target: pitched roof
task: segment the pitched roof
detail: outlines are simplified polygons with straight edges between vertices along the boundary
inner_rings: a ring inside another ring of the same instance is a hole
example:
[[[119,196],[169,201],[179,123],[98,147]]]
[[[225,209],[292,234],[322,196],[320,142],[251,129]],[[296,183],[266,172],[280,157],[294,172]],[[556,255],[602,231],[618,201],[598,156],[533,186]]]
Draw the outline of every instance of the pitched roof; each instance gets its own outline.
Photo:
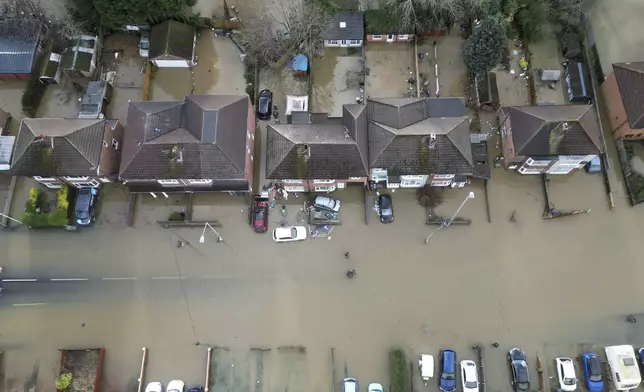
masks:
[[[386,168],[392,172],[404,174],[473,174],[473,162],[469,134],[469,121],[465,116],[466,110],[463,98],[381,98],[383,99],[367,99],[368,122],[369,156],[368,166]]]
[[[600,130],[596,120],[595,105],[552,105],[550,106],[532,106],[510,107],[507,110],[511,122],[513,141],[516,155],[523,156],[558,155],[583,155],[594,154],[602,151],[600,137]]]
[[[617,82],[624,106],[631,128],[636,129],[644,128],[644,62],[637,62],[633,63],[623,63],[613,64],[614,73]]]
[[[168,20],[151,28],[149,56],[150,60],[160,59],[161,60],[178,60],[182,59],[189,60],[193,60],[193,51],[196,29],[192,26],[172,20]]]
[[[314,122],[310,124],[288,124],[268,125],[267,130],[267,158],[266,162],[267,178],[272,179],[347,179],[351,177],[367,177],[367,156],[368,144],[366,124],[366,111],[364,105],[354,104],[344,105],[342,123],[336,123],[329,121]]]
[[[364,20],[362,12],[339,12],[330,19],[328,27],[324,36],[324,40],[363,40],[365,35],[364,30]]]
[[[24,118],[21,123],[12,160],[11,169],[14,175],[47,177],[52,176],[89,176],[97,174],[105,129],[106,120],[86,119]]]
[[[31,74],[34,63],[42,30],[42,24],[36,20],[27,18],[28,19],[8,19],[0,20],[0,74]]]
[[[120,178],[125,180],[171,178],[198,179],[245,179],[249,101],[247,95],[188,95],[184,101],[166,101],[130,102],[121,159]]]
[[[453,118],[429,118],[399,130],[377,122],[370,121],[368,126],[370,147],[369,152],[369,166],[387,168],[390,172],[403,175],[438,174],[473,174],[473,162],[469,131],[469,121],[467,117],[457,117]]]

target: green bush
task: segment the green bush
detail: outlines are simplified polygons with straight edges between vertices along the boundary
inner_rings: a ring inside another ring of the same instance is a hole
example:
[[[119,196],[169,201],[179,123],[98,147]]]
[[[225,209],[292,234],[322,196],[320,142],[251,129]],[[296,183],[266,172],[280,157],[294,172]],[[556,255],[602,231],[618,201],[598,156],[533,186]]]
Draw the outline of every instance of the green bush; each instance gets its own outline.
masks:
[[[198,0],[186,0],[186,6],[191,7],[195,6],[197,4]]]
[[[29,194],[29,198],[26,203],[25,212],[22,217],[22,222],[26,225],[33,228],[52,227],[61,227],[68,224],[68,211],[69,207],[68,192],[68,187],[64,186],[57,191],[57,209],[49,213],[43,209],[46,205],[46,196],[39,188],[31,188]],[[40,213],[35,212],[40,208]]]
[[[63,373],[56,378],[55,385],[57,390],[59,390],[63,391],[67,389],[71,386],[72,377],[72,373]]]
[[[390,377],[390,392],[408,392],[409,388],[409,383],[408,366],[405,352],[399,348],[392,348],[389,353]]]

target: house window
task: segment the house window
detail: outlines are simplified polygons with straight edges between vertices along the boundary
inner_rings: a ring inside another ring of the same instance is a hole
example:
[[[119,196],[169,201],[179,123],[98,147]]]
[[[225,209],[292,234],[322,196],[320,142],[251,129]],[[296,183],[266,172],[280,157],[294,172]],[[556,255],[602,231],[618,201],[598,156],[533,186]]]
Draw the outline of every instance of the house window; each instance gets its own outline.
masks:
[[[120,149],[119,148],[119,143],[116,139],[112,138],[112,147],[116,150]]]
[[[433,180],[450,180],[454,178],[456,176],[453,174],[442,174],[438,175],[434,175],[433,177]]]
[[[535,168],[521,167],[517,170],[522,174],[541,174],[543,170],[542,168]]]
[[[305,190],[303,186],[285,186],[284,189],[285,190],[288,192],[304,192]]]
[[[79,188],[98,187],[100,186],[100,182],[96,180],[92,180],[88,182],[77,182],[73,184],[75,187]]]
[[[339,41],[337,40],[329,40],[328,43],[330,45],[339,45]]]
[[[551,160],[533,160],[532,158],[529,158],[526,160],[526,164],[530,166],[546,166],[550,164]]]
[[[100,181],[104,183],[109,183],[111,182],[110,179],[106,178],[99,178]]]
[[[293,179],[287,179],[280,181],[285,184],[301,184],[302,181],[301,180]]]
[[[179,185],[179,181],[174,179],[164,179],[162,180],[157,180],[158,183],[162,185]]]
[[[360,44],[360,40],[350,40],[349,43],[351,45],[358,45]]]
[[[315,192],[331,192],[335,190],[337,188],[334,186],[315,186],[314,189]]]
[[[335,180],[313,180],[313,183],[316,184],[331,184],[335,182]]]
[[[195,185],[205,185],[210,184],[214,181],[211,179],[191,179],[187,180],[188,184]]]
[[[441,187],[446,187],[451,185],[451,180],[448,180],[444,181],[432,181],[430,184],[430,186]]]
[[[407,40],[409,39],[409,35],[405,34],[401,34],[399,35],[398,36],[398,40]]]
[[[63,177],[66,181],[75,182],[84,182],[88,180],[90,178],[87,176],[75,177],[71,177],[65,176],[67,177]]]
[[[342,40],[341,42],[342,46],[346,46],[347,44],[347,40]]]
[[[48,188],[53,189],[59,189],[63,186],[59,183],[45,183],[42,185],[44,185]]]
[[[373,36],[372,34],[372,40],[382,40],[382,35],[378,34],[374,34]]]
[[[401,180],[400,186],[403,187],[420,187],[424,185],[424,181],[420,179],[415,179],[411,180],[407,179],[408,180],[402,179]]]
[[[548,173],[553,174],[567,174],[571,172],[575,167],[576,166],[564,165],[558,165],[554,167],[553,167],[548,170]]]
[[[57,179],[52,177],[46,178],[41,177],[37,176],[32,177],[37,181],[58,181]]]

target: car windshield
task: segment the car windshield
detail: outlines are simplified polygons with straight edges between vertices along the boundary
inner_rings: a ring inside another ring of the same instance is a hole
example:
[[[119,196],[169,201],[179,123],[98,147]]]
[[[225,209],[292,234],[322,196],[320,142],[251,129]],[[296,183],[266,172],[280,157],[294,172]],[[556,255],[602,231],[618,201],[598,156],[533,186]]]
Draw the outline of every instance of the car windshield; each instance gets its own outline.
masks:
[[[263,220],[264,218],[264,210],[257,210],[255,213],[255,220]]]
[[[477,382],[471,381],[466,381],[465,383],[465,387],[469,389],[472,389],[477,387]]]
[[[602,376],[598,374],[592,374],[589,376],[589,380],[592,382],[598,382],[602,381]]]
[[[573,378],[566,378],[563,380],[563,384],[566,385],[571,386],[576,384],[576,380]]]
[[[454,380],[455,378],[455,374],[453,373],[442,373],[441,378],[447,380]]]
[[[145,50],[149,49],[150,45],[149,42],[145,41],[142,41],[140,44],[140,48]]]
[[[296,238],[297,236],[297,229],[293,227],[293,229],[292,227],[290,231],[291,233],[291,238]]]
[[[527,382],[520,382],[517,384],[517,388],[520,390],[524,390],[524,391],[529,389],[529,383]]]
[[[381,210],[381,215],[384,216],[391,216],[393,213],[392,209],[388,208]]]
[[[264,97],[260,97],[259,105],[260,109],[261,112],[265,113],[269,111],[270,110],[269,105],[269,97],[263,96]]]

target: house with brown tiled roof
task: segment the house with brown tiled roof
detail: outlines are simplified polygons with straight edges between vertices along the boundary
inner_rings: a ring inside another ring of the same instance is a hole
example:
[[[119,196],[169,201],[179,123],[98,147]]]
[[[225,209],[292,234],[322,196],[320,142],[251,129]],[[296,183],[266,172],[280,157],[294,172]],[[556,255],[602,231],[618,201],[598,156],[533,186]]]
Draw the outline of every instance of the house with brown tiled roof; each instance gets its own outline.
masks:
[[[266,177],[274,183],[281,183],[286,191],[299,192],[328,192],[343,188],[349,183],[357,183],[366,184],[368,173],[368,148],[366,112],[364,105],[356,104],[343,105],[343,118],[329,118],[327,114],[300,112],[292,112],[290,124],[268,124],[267,129],[267,142]]]
[[[621,63],[613,64],[613,71],[602,84],[601,88],[608,115],[611,131],[615,139],[624,138],[634,140],[640,140],[644,139],[644,62],[636,62],[634,63]]]
[[[21,123],[12,156],[10,170],[13,175],[33,177],[37,181],[50,188],[59,188],[65,183],[79,188],[86,187],[98,187],[102,183],[115,181],[117,177],[120,159],[123,128],[116,120],[92,119],[28,118],[24,118]]]
[[[515,170],[522,174],[569,174],[572,170],[581,168],[602,152],[601,136],[594,105],[552,105],[550,106],[536,106],[502,107],[498,113],[501,126],[501,138],[505,168]]]
[[[354,104],[344,106],[342,118],[330,118],[326,115],[293,112],[292,120],[298,124],[268,125],[267,162],[267,179],[281,182],[288,192],[332,191],[349,183],[370,183],[389,188],[421,187],[427,184],[443,187],[464,185],[469,177],[488,178],[490,174],[485,143],[471,140],[469,129],[469,119],[462,98],[384,98],[380,99],[368,99],[366,105]],[[481,151],[475,150],[475,146],[483,146]],[[299,123],[302,114],[305,120]]]
[[[252,179],[255,121],[253,108],[247,95],[190,95],[179,101],[160,101],[130,102],[128,112],[119,177],[133,193],[149,192],[156,196],[157,192],[165,195],[171,192],[204,192],[223,191],[238,194],[247,194],[251,191]]]

